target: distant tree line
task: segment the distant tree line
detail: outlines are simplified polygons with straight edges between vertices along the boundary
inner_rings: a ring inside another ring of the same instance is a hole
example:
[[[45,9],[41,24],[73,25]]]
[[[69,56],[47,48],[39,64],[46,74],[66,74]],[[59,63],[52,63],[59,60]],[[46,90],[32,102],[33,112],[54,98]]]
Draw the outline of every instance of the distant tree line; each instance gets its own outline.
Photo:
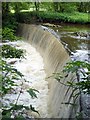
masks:
[[[61,12],[72,12],[76,11],[81,12],[87,13],[85,12],[90,12],[90,3],[88,2],[49,2],[51,3],[45,2],[3,2],[2,5],[2,12],[4,15],[9,13],[12,8],[15,12],[16,13],[20,12],[22,10],[27,10],[31,8],[36,11],[44,10],[46,11]]]

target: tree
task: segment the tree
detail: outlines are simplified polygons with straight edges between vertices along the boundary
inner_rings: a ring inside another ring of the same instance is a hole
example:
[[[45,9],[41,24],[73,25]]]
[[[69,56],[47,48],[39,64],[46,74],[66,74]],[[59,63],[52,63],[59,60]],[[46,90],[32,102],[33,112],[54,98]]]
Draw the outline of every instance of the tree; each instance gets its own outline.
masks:
[[[35,7],[36,11],[39,11],[39,4],[41,3],[37,2],[34,2]]]
[[[79,12],[87,12],[88,11],[89,13],[90,9],[90,3],[88,2],[81,2],[77,4],[77,8]]]
[[[59,11],[59,3],[58,2],[54,2],[53,5],[54,11],[57,12]]]
[[[7,2],[3,2],[2,5],[2,14],[3,18],[8,16],[8,15],[10,11],[9,4],[11,3]]]
[[[26,2],[15,2],[13,3],[12,1],[11,5],[12,9],[13,9],[15,10],[15,14],[19,13],[20,11],[24,9],[25,10],[29,9],[30,5],[30,3]]]
[[[54,11],[57,12],[72,12],[77,10],[76,5],[76,3],[74,2],[54,2],[53,5]]]

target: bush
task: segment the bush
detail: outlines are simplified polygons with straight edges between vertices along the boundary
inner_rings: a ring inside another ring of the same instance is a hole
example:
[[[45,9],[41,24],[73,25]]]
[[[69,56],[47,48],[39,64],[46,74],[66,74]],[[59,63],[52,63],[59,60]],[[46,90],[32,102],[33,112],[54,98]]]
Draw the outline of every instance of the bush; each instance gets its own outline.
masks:
[[[17,28],[18,23],[16,18],[14,14],[9,13],[8,16],[3,18],[2,24],[2,28],[7,27],[10,29],[13,29],[14,31],[14,33]]]
[[[20,80],[24,79],[24,77],[23,79],[24,75],[12,66],[6,63],[7,62],[3,60],[1,61],[0,62],[0,71],[2,68],[2,76],[0,74],[0,77],[1,79],[2,77],[2,81],[1,80],[0,78],[0,80],[0,84],[2,82],[2,88],[1,86],[0,89],[0,95],[3,97],[7,94],[13,91],[11,90],[14,90],[14,86],[18,86],[19,87],[14,81],[15,80]],[[31,111],[30,110],[37,113],[38,114],[40,113],[36,110],[35,109],[32,105],[28,106],[26,106],[18,104],[18,100],[22,92],[22,86],[17,97],[15,103],[10,103],[6,105],[7,104],[3,103],[3,101],[1,98],[2,105],[2,109],[1,108],[0,110],[2,110],[2,116],[2,120],[11,120],[13,115],[13,119],[16,119],[14,120],[18,119],[18,120],[20,119],[25,120],[27,116],[28,117],[30,117],[26,114],[27,113],[23,111],[23,109],[29,111],[27,110]],[[35,92],[40,92],[35,89],[29,88],[31,89],[27,89],[26,92],[28,92],[31,97],[36,98],[37,98],[37,96]],[[23,86],[23,81],[22,84]]]
[[[3,60],[1,61],[0,62],[0,67],[1,65],[0,69],[2,66],[2,91],[1,89],[0,93],[2,93],[2,95],[6,94],[12,90],[14,85],[15,87],[16,85],[14,81],[16,78],[18,80],[22,78],[23,76],[23,74],[18,71],[18,70],[14,68],[10,65],[6,63],[7,62]]]
[[[89,17],[87,13],[72,12],[71,13],[63,12],[65,13],[53,12],[46,12],[40,11],[38,12],[34,11],[32,12],[22,12],[18,14],[19,18],[19,20],[18,18],[19,22],[29,23],[35,21],[39,22],[37,21],[45,22],[62,22],[60,21],[64,22],[79,23],[90,23],[89,19],[88,21],[88,17]]]
[[[13,41],[19,39],[19,37],[16,37],[14,34],[14,30],[11,29],[7,27],[6,26],[3,30],[2,28],[2,41],[8,40]]]
[[[66,82],[68,83],[64,84],[62,80],[63,76],[59,73],[55,73],[53,74],[54,78],[62,84],[66,86],[68,86],[72,88],[73,88],[73,97],[75,95],[76,98],[78,96],[76,95],[80,95],[82,93],[86,94],[90,94],[90,63],[85,62],[81,61],[74,61],[67,63],[66,66],[65,66],[63,71],[61,72],[66,73],[68,74],[63,77],[67,77],[70,73],[75,73],[76,75],[76,77],[77,81],[73,81],[72,79],[70,82],[70,80]],[[76,94],[74,93],[78,90],[79,90],[78,93],[79,94]],[[86,68],[87,71],[85,71]]]
[[[7,58],[24,58],[24,50],[20,49],[16,49],[16,48],[9,45],[3,45],[2,48],[2,57]]]

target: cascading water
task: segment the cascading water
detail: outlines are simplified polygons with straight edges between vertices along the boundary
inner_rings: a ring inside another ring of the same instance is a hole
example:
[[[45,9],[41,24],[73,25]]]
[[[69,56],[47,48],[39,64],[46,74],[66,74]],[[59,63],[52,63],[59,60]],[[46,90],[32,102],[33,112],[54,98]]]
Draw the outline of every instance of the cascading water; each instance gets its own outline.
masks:
[[[45,73],[43,60],[39,53],[36,50],[36,49],[29,44],[23,41],[18,41],[10,44],[15,44],[15,47],[16,45],[18,49],[24,49],[26,51],[25,54],[25,58],[21,59],[7,59],[7,63],[8,61],[9,63],[13,61],[16,61],[14,65],[13,66],[24,75],[24,80],[18,81],[20,80],[15,80],[18,86],[14,87],[15,91],[16,89],[16,94],[12,93],[6,95],[3,100],[7,104],[11,103],[15,103],[16,100],[19,93],[18,93],[20,90],[22,86],[23,93],[20,96],[17,102],[19,104],[23,105],[28,106],[32,105],[40,114],[40,116],[37,115],[39,114],[33,114],[35,113],[30,111],[28,114],[33,117],[40,117],[44,118],[48,117],[48,109],[47,105],[48,93],[48,83],[45,79],[46,75]],[[24,90],[31,88],[35,89],[39,91],[40,92],[35,94],[37,94],[37,98],[32,99],[29,94],[29,93]],[[22,83],[23,81],[23,85]]]
[[[24,42],[19,42],[13,43],[19,49],[21,48],[26,50],[26,59],[8,59],[7,62],[11,63],[15,62],[14,66],[21,72],[24,74],[24,78],[27,80],[16,81],[19,86],[15,86],[16,92],[15,94],[7,94],[4,98],[4,103],[8,104],[16,101],[16,100],[20,91],[22,86],[23,91],[18,100],[17,103],[25,105],[30,106],[30,103],[40,114],[40,116],[29,111],[28,114],[31,117],[36,117],[47,118],[45,117],[59,118],[63,119],[64,118],[75,118],[76,112],[79,111],[79,105],[77,100],[78,107],[74,109],[72,105],[67,104],[63,104],[61,103],[66,103],[68,102],[73,103],[73,99],[71,98],[72,92],[72,90],[65,86],[60,84],[53,78],[48,79],[48,83],[45,80],[46,75],[48,76],[52,75],[52,73],[59,72],[61,72],[66,64],[66,63],[70,61],[70,58],[60,41],[60,43],[58,39],[56,34],[53,35],[53,30],[51,35],[51,31],[47,31],[45,27],[44,28],[40,26],[36,25],[20,24],[18,28],[18,34],[24,38],[28,41],[28,43]],[[31,88],[36,89],[40,92],[36,94],[38,98],[33,99],[32,100],[30,96],[25,90]],[[62,80],[63,82],[64,83],[65,83],[70,80],[70,81],[76,77],[72,74],[70,74]],[[40,54],[34,51],[37,51],[29,44],[32,44],[40,53]],[[48,85],[49,83],[49,93],[48,90]],[[40,56],[41,54],[43,58],[43,60]],[[43,66],[43,61],[44,60],[44,64]],[[45,70],[46,72],[47,73],[45,75]],[[67,45],[64,46],[67,47]],[[48,102],[48,107],[47,105]],[[23,85],[22,83],[23,81]]]
[[[70,54],[71,59],[74,61],[83,61],[90,62],[90,26],[88,25],[84,25],[68,24],[60,24],[61,27],[59,27],[56,25],[50,25],[48,26],[46,23],[46,27],[47,26],[51,28],[49,29],[54,29],[52,30],[56,31],[57,35],[59,36],[62,43],[66,49]],[[90,94],[82,94],[81,97],[81,106],[83,115],[83,119],[84,118],[90,119]],[[82,77],[81,75],[80,77]]]

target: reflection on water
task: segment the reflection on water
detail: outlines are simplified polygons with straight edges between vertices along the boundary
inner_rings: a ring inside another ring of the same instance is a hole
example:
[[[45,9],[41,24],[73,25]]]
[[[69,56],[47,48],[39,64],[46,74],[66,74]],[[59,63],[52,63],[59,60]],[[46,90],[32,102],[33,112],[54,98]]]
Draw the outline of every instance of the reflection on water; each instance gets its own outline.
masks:
[[[88,42],[90,45],[90,41],[86,40],[82,40],[73,38],[68,36],[66,37],[62,36],[64,37],[61,37],[61,40],[68,44],[69,49],[74,52],[77,50],[88,50]],[[67,33],[66,32],[66,34],[67,34]]]
[[[60,24],[60,28],[58,25],[54,26],[56,25],[52,26],[48,26],[51,28],[60,36],[60,40],[66,43],[68,48],[69,48],[72,53],[73,51],[73,56],[76,60],[75,56],[76,58],[76,54],[78,54],[80,60],[89,60],[90,56],[89,52],[90,50],[90,25],[86,25],[70,24]],[[86,54],[86,59],[83,58],[85,58],[85,57]],[[82,57],[81,55],[82,53]]]

